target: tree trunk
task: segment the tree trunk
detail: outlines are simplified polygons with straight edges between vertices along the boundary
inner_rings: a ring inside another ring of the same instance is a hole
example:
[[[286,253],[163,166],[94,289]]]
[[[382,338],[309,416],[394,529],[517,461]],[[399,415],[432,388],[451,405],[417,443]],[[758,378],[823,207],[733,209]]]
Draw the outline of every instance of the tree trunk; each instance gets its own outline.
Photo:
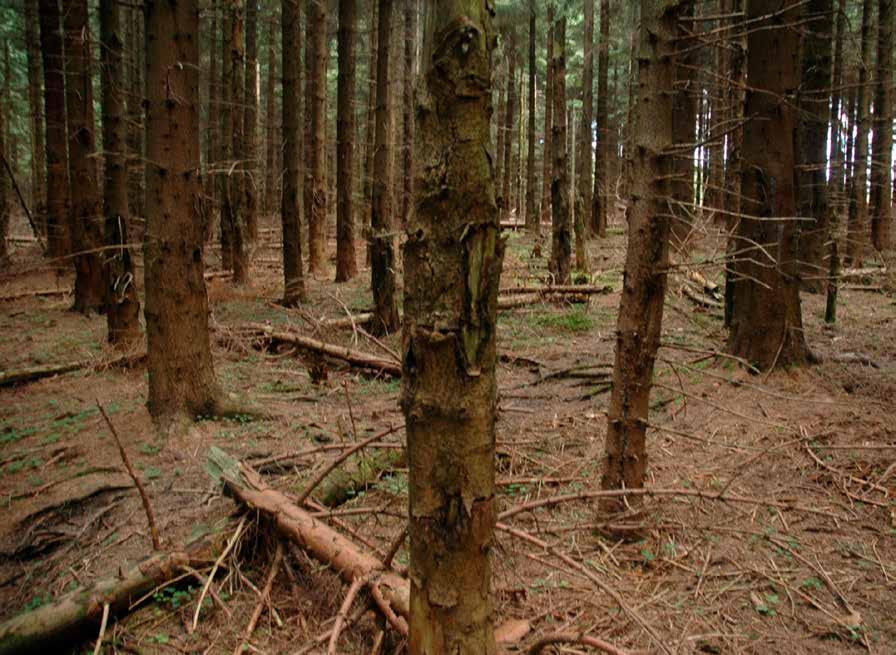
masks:
[[[310,154],[311,168],[311,204],[309,220],[309,250],[310,270],[313,275],[325,276],[326,272],[327,217],[326,132],[327,68],[328,51],[327,30],[327,10],[325,0],[312,0],[308,9],[310,16],[312,65],[313,70],[310,114],[311,112],[311,150]]]
[[[6,170],[0,170],[0,271],[4,270],[10,262],[7,244],[7,238],[9,229],[10,217],[9,205],[11,190],[10,178]],[[7,116],[7,107],[5,101],[0,103],[0,152],[5,155],[6,145],[5,140]]]
[[[612,391],[607,421],[606,451],[601,484],[602,489],[643,488],[647,467],[646,435],[650,393],[656,356],[660,342],[669,255],[671,221],[667,198],[671,192],[670,177],[676,166],[673,153],[676,94],[674,89],[678,76],[675,53],[680,46],[680,17],[692,8],[692,3],[679,0],[641,0],[640,46],[636,103],[633,109],[632,197],[629,209],[629,236],[626,255],[625,280],[617,321],[615,360]],[[615,512],[625,508],[620,499],[604,499],[602,509]]]
[[[102,207],[99,192],[95,155],[96,145],[91,68],[90,35],[86,0],[63,0],[65,39],[66,86],[66,105],[69,140],[69,174],[71,198],[69,221],[75,252],[75,278],[74,310],[82,313],[99,312],[104,309],[105,286],[100,253],[96,250],[103,244]]]
[[[368,38],[369,44],[367,73],[368,77],[368,96],[365,137],[365,155],[363,180],[364,208],[363,226],[365,239],[367,243],[366,252],[366,258],[369,266],[371,257],[371,224],[373,201],[375,142],[376,121],[377,67],[376,61],[378,49],[378,0],[368,0],[370,5]]]
[[[515,122],[517,97],[516,96],[516,69],[515,34],[510,31],[505,44],[505,57],[508,64],[507,73],[507,96],[504,131],[503,174],[501,198],[501,203],[500,207],[505,216],[509,215],[513,205],[511,196],[512,192],[511,182],[513,166],[512,167]]]
[[[145,35],[143,6],[133,8],[131,12],[130,29],[131,38],[127,52],[131,53],[128,104],[128,112],[130,116],[130,127],[128,137],[131,164],[129,168],[129,200],[132,215],[145,217],[145,145],[144,138],[145,134],[144,111],[143,104],[145,97],[144,77]]]
[[[456,3],[429,3],[423,52],[425,86],[417,112],[421,161],[416,165],[417,213],[409,226],[405,249],[406,275],[402,406],[406,417],[410,498],[410,623],[409,652],[413,655],[444,653],[491,655],[496,652],[491,591],[491,553],[497,509],[494,478],[497,300],[503,256],[492,164],[489,156],[491,97],[491,52],[495,38],[491,26],[491,3],[486,0],[464,0]]]
[[[561,17],[554,22],[554,43],[552,63],[553,75],[553,87],[552,91],[553,109],[552,143],[553,157],[553,168],[551,188],[552,204],[552,245],[549,269],[553,277],[553,284],[566,285],[570,283],[571,236],[570,231],[570,188],[567,146],[566,77],[565,61],[566,39],[566,16],[561,11]]]
[[[392,141],[390,131],[392,108],[390,97],[390,29],[392,22],[393,0],[379,0],[375,143],[372,217],[371,226],[371,278],[375,309],[371,329],[377,334],[391,333],[398,328],[399,320],[396,297],[395,262],[395,240],[393,235],[392,162]]]
[[[893,115],[892,96],[893,76],[892,65],[894,0],[878,0],[878,12],[877,73],[875,79],[874,128],[872,151],[872,174],[870,211],[871,223],[871,241],[875,249],[880,252],[889,249],[891,245],[892,199],[892,181]]]
[[[611,131],[609,124],[608,81],[609,57],[609,0],[600,0],[600,39],[598,59],[598,94],[596,114],[597,130],[597,149],[592,198],[591,230],[603,239],[607,237],[608,188],[610,155],[609,142]]]
[[[593,223],[591,214],[593,195],[592,156],[593,133],[592,129],[594,104],[593,100],[594,56],[594,0],[584,0],[584,27],[582,89],[582,119],[578,136],[576,185],[576,204],[577,222],[581,221],[583,228],[589,230]]]
[[[692,229],[696,210],[694,186],[696,129],[697,117],[697,67],[699,63],[699,52],[695,38],[691,37],[696,27],[694,18],[695,0],[685,0],[681,4],[677,38],[680,47],[687,52],[677,60],[673,120],[673,140],[678,155],[674,158],[673,169],[674,180],[671,186],[672,200],[671,207],[674,217],[671,225],[672,245],[675,250],[682,249]]]
[[[220,77],[221,63],[218,55],[219,49],[219,14],[217,3],[213,2],[209,8],[211,15],[208,46],[209,59],[207,128],[205,176],[203,182],[208,201],[205,205],[203,216],[205,222],[204,231],[204,239],[207,243],[210,238],[214,222],[213,218],[216,195],[216,181],[220,172],[215,170],[219,166],[220,114],[220,99],[222,87]]]
[[[499,194],[497,200],[499,208],[503,209],[503,190],[504,168],[504,154],[507,135],[505,130],[507,107],[507,85],[506,81],[507,65],[507,56],[502,56],[494,82],[499,85],[498,96],[498,105],[496,115],[496,174],[497,188],[495,192]]]
[[[266,215],[275,211],[279,197],[277,193],[279,175],[278,171],[281,160],[281,144],[277,142],[276,82],[277,78],[276,31],[271,29],[268,33],[268,74],[266,83],[265,140],[265,168],[263,210]]]
[[[838,7],[836,17],[836,36],[834,44],[834,52],[832,80],[831,124],[832,134],[831,181],[829,197],[829,203],[837,205],[837,210],[833,211],[832,217],[835,221],[838,211],[842,210],[844,181],[843,175],[844,169],[844,138],[845,126],[842,120],[842,116],[844,112],[845,99],[843,86],[844,78],[844,48],[846,27],[846,0],[838,0]]]
[[[416,0],[404,0],[404,72],[403,95],[403,191],[401,221],[402,226],[406,225],[413,210],[413,192],[414,124],[413,106],[414,102],[414,57],[416,38],[416,29],[417,11]]]
[[[146,101],[146,190],[151,200],[147,205],[147,235],[144,244],[146,304],[145,310],[148,354],[148,408],[154,419],[164,424],[183,414],[195,415],[215,413],[220,409],[220,393],[214,373],[209,341],[208,302],[205,286],[202,225],[195,199],[199,192],[199,116],[198,112],[199,20],[198,0],[150,0],[145,5],[146,35],[145,71],[148,94]]]
[[[737,234],[740,253],[734,264],[733,307],[729,345],[731,352],[763,370],[806,363],[808,350],[803,332],[795,251],[796,222],[788,219],[796,215],[795,152],[796,108],[781,101],[800,86],[798,22],[802,14],[800,0],[787,0],[782,10],[780,0],[751,0],[747,5],[747,18],[757,25],[747,36],[747,74],[748,88],[745,113],[748,118],[744,129],[742,178],[743,212],[746,216],[739,224]]]
[[[28,85],[31,137],[31,179],[32,203],[38,228],[42,237],[47,235],[45,211],[46,191],[46,148],[44,126],[44,116],[41,105],[41,71],[38,5],[38,0],[25,0],[25,37],[27,53]]]
[[[553,120],[553,81],[554,77],[553,66],[554,28],[555,21],[554,16],[554,5],[551,1],[548,6],[547,15],[548,26],[546,52],[546,74],[544,124],[544,137],[542,183],[542,194],[539,220],[543,220],[551,209],[551,188],[553,173],[553,149],[552,144]]]
[[[258,194],[256,190],[256,181],[260,179],[259,153],[257,129],[259,96],[258,95],[258,0],[246,0],[246,24],[244,70],[245,79],[241,158],[244,163],[241,187],[243,196],[242,203],[245,212],[246,244],[247,255],[253,250],[258,238]]]
[[[338,60],[337,137],[337,241],[336,282],[345,282],[354,278],[358,273],[355,250],[354,207],[354,194],[355,116],[354,101],[356,81],[356,57],[355,53],[356,29],[356,0],[339,0]]]
[[[536,67],[537,63],[536,50],[536,32],[537,26],[534,0],[529,0],[529,55],[528,124],[526,178],[526,209],[525,213],[527,228],[538,234],[540,230],[540,216],[538,211],[536,195],[536,162],[535,158],[536,124]]]
[[[235,247],[236,240],[231,192],[232,180],[234,174],[233,163],[235,156],[235,136],[233,130],[233,116],[235,109],[233,102],[233,88],[235,72],[232,55],[234,22],[233,7],[229,4],[232,0],[224,0],[226,4],[222,8],[221,68],[220,143],[220,156],[222,171],[218,178],[218,193],[220,205],[221,268],[226,271],[234,271]]]
[[[802,288],[817,294],[825,291],[827,268],[824,261],[827,242],[830,236],[831,209],[829,204],[826,171],[828,164],[828,129],[830,114],[831,67],[833,20],[833,0],[811,0],[807,7],[807,17],[813,19],[805,26],[806,32],[803,40],[802,79],[800,102],[800,148],[798,153],[801,163],[799,176],[799,216],[812,219],[799,224],[799,265]]]
[[[63,38],[60,21],[60,14],[57,0],[39,0],[40,38],[44,80],[44,113],[46,133],[46,221],[48,241],[48,251],[51,257],[58,258],[64,257],[70,252],[71,244],[68,221],[68,174],[67,135],[63,49]]]
[[[283,72],[282,105],[283,185],[281,200],[281,215],[283,238],[284,286],[283,305],[295,306],[305,301],[301,240],[301,212],[302,186],[301,155],[303,136],[301,127],[302,103],[301,64],[296,54],[302,51],[302,26],[299,0],[282,0],[282,68]]]
[[[312,247],[312,201],[314,184],[313,175],[313,168],[311,161],[313,148],[312,139],[312,114],[314,102],[314,44],[315,18],[310,2],[302,2],[305,19],[304,66],[304,110],[302,162],[303,166],[303,214],[306,223],[307,239],[309,258]]]
[[[845,260],[847,266],[861,267],[863,265],[868,229],[867,223],[868,209],[867,195],[868,173],[867,159],[869,146],[869,134],[871,126],[870,105],[870,95],[867,88],[870,83],[870,74],[872,39],[873,0],[863,0],[863,7],[861,33],[861,58],[859,64],[859,76],[857,94],[857,133],[856,133],[854,182],[855,212],[848,225],[847,248]]]
[[[134,265],[128,239],[130,218],[128,200],[128,175],[126,159],[126,140],[127,132],[124,96],[123,38],[118,0],[101,0],[99,9],[102,70],[102,118],[103,124],[105,245],[113,249],[104,253],[108,342],[123,349],[135,346],[140,337],[139,309],[140,305],[134,275]]]
[[[17,136],[12,127],[12,122],[8,116],[6,126],[6,149],[5,153],[11,169],[14,175],[19,172],[18,157],[18,143]],[[8,40],[4,45],[4,99],[7,107],[13,108],[12,89],[12,78],[13,76],[10,59],[10,48]]]

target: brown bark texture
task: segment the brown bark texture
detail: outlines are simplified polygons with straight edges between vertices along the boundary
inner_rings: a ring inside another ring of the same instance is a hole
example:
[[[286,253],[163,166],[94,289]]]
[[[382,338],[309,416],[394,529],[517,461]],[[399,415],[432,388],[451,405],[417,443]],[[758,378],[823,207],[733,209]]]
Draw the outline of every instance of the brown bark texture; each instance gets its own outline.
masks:
[[[891,248],[892,198],[893,99],[893,72],[892,65],[894,5],[894,0],[878,0],[878,32],[874,106],[874,128],[872,146],[872,167],[870,212],[871,242],[875,249],[880,252]]]
[[[801,364],[807,361],[808,350],[803,332],[796,255],[796,202],[795,131],[797,127],[797,109],[787,99],[795,94],[800,85],[799,32],[795,24],[802,16],[800,0],[787,0],[782,10],[779,0],[754,0],[747,4],[747,19],[756,21],[759,28],[750,32],[747,38],[747,90],[745,112],[748,119],[744,128],[742,176],[742,215],[736,233],[738,253],[734,261],[733,303],[728,346],[731,351],[762,370]]]
[[[553,168],[553,150],[552,146],[553,116],[553,81],[554,77],[553,66],[554,26],[554,5],[552,1],[548,6],[547,13],[548,28],[547,33],[546,58],[545,107],[544,116],[544,145],[543,150],[542,193],[540,211],[540,220],[546,219],[551,207],[551,188]]]
[[[328,44],[327,35],[327,4],[322,0],[316,0],[309,3],[308,10],[310,17],[309,25],[314,26],[310,33],[313,73],[311,91],[311,105],[308,109],[311,115],[311,152],[309,153],[311,165],[311,203],[309,221],[309,265],[312,275],[323,276],[326,271],[327,214],[327,178],[326,120]]]
[[[146,305],[145,309],[148,356],[148,408],[153,418],[163,424],[182,414],[213,414],[219,409],[221,396],[214,372],[209,342],[208,301],[204,277],[203,231],[196,198],[200,190],[198,51],[199,11],[198,0],[151,0],[146,3],[146,78],[148,94],[146,101],[146,149],[147,234],[144,245]]]
[[[417,110],[418,161],[415,169],[416,211],[408,228],[405,249],[406,279],[404,308],[402,406],[405,413],[409,462],[410,606],[409,652],[413,655],[457,654],[490,655],[496,652],[491,591],[491,563],[497,505],[494,476],[496,397],[496,314],[504,247],[500,234],[493,165],[489,152],[492,100],[493,4],[487,0],[464,0],[430,5],[423,47],[423,76]]]
[[[339,0],[338,55],[337,134],[337,226],[336,282],[345,282],[354,278],[358,272],[355,250],[354,192],[355,172],[355,118],[354,101],[356,81],[356,57],[355,50],[357,13],[355,0]]]
[[[243,197],[242,202],[245,213],[246,236],[248,241],[247,248],[250,252],[258,239],[258,181],[260,177],[258,134],[258,105],[259,101],[258,88],[258,0],[246,0],[244,76],[245,76],[241,159],[244,163],[241,187]]]
[[[38,6],[38,0],[24,0],[25,16],[25,38],[27,58],[28,84],[28,95],[30,114],[31,142],[31,198],[39,231],[46,237],[45,201],[46,197],[46,151],[44,120],[44,114],[41,104],[41,96],[42,82]]]
[[[583,68],[582,75],[582,105],[581,124],[578,135],[576,166],[576,210],[581,219],[583,228],[589,228],[593,224],[591,214],[592,209],[593,179],[592,167],[593,157],[592,149],[593,137],[592,127],[593,123],[594,103],[593,95],[594,71],[594,0],[584,0]]]
[[[303,137],[301,120],[303,99],[301,79],[301,63],[297,55],[302,49],[302,26],[299,0],[282,0],[281,12],[283,89],[282,96],[283,184],[281,200],[281,217],[283,240],[284,286],[283,304],[287,306],[295,306],[305,300],[305,287],[303,273],[301,239],[302,183],[301,156]]]
[[[561,14],[554,24],[554,45],[552,62],[553,74],[553,87],[552,91],[553,109],[552,143],[553,157],[553,168],[551,188],[552,205],[552,245],[549,266],[549,270],[553,277],[552,284],[565,285],[570,283],[571,254],[570,211],[570,186],[568,160],[566,96],[566,16]]]
[[[870,94],[867,88],[870,84],[871,74],[872,25],[874,0],[864,0],[863,5],[861,28],[861,58],[858,65],[859,71],[857,94],[857,118],[856,141],[854,151],[853,190],[855,213],[851,214],[848,228],[845,264],[861,267],[864,261],[865,249],[868,242],[868,207],[867,196],[868,178],[867,161],[869,146],[869,134],[871,127],[870,102]]]
[[[517,108],[516,63],[517,58],[515,33],[511,31],[507,35],[504,47],[504,53],[507,64],[507,96],[505,114],[503,164],[502,168],[503,176],[501,183],[500,205],[505,216],[510,214],[513,203],[511,181],[513,177],[513,158],[512,154],[515,134]],[[498,153],[500,157],[503,153]]]
[[[129,210],[126,136],[127,132],[124,96],[123,40],[120,7],[117,0],[100,0],[100,31],[102,74],[102,111],[104,166],[104,195],[103,200],[105,243],[108,249],[103,253],[103,259],[106,294],[107,337],[109,342],[118,347],[127,348],[135,346],[140,337],[140,305],[134,273],[135,269],[128,239]]]
[[[696,211],[694,184],[694,156],[693,145],[697,139],[696,127],[698,86],[696,69],[699,64],[699,51],[694,38],[688,38],[695,30],[694,12],[695,0],[686,0],[682,3],[678,26],[678,42],[686,54],[678,58],[676,70],[673,122],[673,141],[679,149],[673,163],[674,182],[672,186],[672,244],[675,249],[681,249],[692,230]]]
[[[93,104],[93,88],[91,68],[91,39],[86,0],[64,0],[62,4],[65,36],[66,88],[65,96],[68,130],[68,163],[71,204],[69,208],[69,223],[74,249],[75,279],[74,310],[82,313],[101,312],[105,305],[105,287],[101,255],[98,250],[103,242],[102,208],[95,160],[96,140]]]
[[[401,218],[401,225],[405,226],[413,209],[413,168],[414,146],[414,59],[416,38],[417,0],[404,0],[404,32],[403,41],[404,63],[403,102],[403,188]]]
[[[591,230],[602,238],[606,238],[608,197],[609,162],[610,152],[609,146],[612,129],[609,124],[608,80],[609,58],[609,0],[600,0],[598,68],[596,119],[597,145],[594,178],[594,186],[592,194]]]
[[[389,86],[390,76],[390,29],[392,22],[393,0],[379,0],[375,141],[373,193],[371,228],[371,270],[375,317],[370,328],[377,334],[393,332],[399,327],[399,320],[396,296],[396,268],[392,186],[392,150],[393,146],[390,131],[392,108]]]
[[[650,393],[656,356],[660,341],[667,276],[671,220],[667,199],[671,190],[670,174],[675,170],[673,147],[675,97],[673,91],[677,77],[675,52],[678,47],[678,22],[690,3],[679,0],[642,0],[636,99],[633,109],[632,198],[629,210],[629,236],[626,255],[625,278],[617,321],[615,358],[612,391],[608,413],[605,453],[601,489],[643,488],[647,467],[646,434]],[[619,499],[605,499],[601,509],[617,512],[624,506]]]
[[[538,200],[536,194],[536,162],[535,153],[536,131],[536,67],[537,63],[536,50],[536,32],[537,26],[535,6],[534,0],[530,0],[528,9],[529,15],[529,46],[528,57],[529,77],[528,100],[528,126],[526,176],[526,206],[525,210],[526,224],[529,229],[538,233],[540,228],[540,215],[538,209]]]

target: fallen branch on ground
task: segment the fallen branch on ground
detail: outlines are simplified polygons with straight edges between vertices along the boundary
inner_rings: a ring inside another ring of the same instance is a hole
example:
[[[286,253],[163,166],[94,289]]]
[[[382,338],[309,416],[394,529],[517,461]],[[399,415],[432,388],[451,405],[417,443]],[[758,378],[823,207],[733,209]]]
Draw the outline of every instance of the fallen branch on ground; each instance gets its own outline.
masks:
[[[557,644],[575,644],[589,646],[594,648],[602,652],[612,655],[627,655],[627,651],[622,650],[603,640],[585,635],[578,635],[570,633],[554,633],[541,638],[530,648],[527,655],[539,655],[546,646]]]
[[[198,569],[213,561],[222,547],[222,533],[215,533],[188,544],[183,550],[154,555],[126,571],[121,571],[90,586],[73,591],[52,602],[29,612],[20,614],[0,625],[0,655],[39,655],[71,648],[74,640],[96,633],[102,619],[104,604],[110,607],[110,621],[133,610],[132,603],[157,587],[173,580],[186,568]]]
[[[274,330],[272,327],[260,324],[248,324],[237,328],[237,330],[295,346],[302,349],[320,353],[329,357],[350,363],[355,366],[388,374],[397,377],[401,377],[401,366],[396,362],[378,357],[374,355],[318,340],[295,333],[279,330]]]
[[[45,378],[86,369],[98,370],[109,367],[126,367],[142,362],[146,356],[145,352],[118,356],[110,360],[99,360],[93,359],[63,364],[45,365],[4,371],[0,371],[0,387],[3,387],[33,382]]]
[[[504,288],[500,290],[500,295],[518,295],[529,294],[552,295],[607,295],[613,293],[613,287],[608,285],[604,286],[592,286],[562,285],[560,286],[540,286],[514,287]]]
[[[46,297],[70,295],[72,293],[72,289],[66,288],[57,288],[55,289],[48,289],[30,290],[7,294],[0,296],[0,302],[8,301],[12,301],[25,298],[36,297]]]

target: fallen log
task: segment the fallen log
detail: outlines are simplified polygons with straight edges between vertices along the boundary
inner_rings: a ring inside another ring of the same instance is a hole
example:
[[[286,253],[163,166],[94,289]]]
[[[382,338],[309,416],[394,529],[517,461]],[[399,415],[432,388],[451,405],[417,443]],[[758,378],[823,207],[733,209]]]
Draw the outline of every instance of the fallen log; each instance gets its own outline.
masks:
[[[237,328],[238,331],[253,333],[271,340],[289,344],[302,349],[320,353],[329,357],[347,362],[355,366],[388,374],[397,377],[401,376],[401,365],[394,361],[383,359],[375,355],[332,344],[295,333],[281,330],[275,330],[269,326],[261,324],[247,324]]]
[[[613,293],[613,287],[608,285],[598,287],[596,286],[560,285],[562,286],[527,286],[503,288],[498,292],[502,295],[517,295],[528,294],[551,295],[605,295]]]
[[[387,569],[379,559],[361,550],[356,544],[294,504],[282,493],[268,486],[255,470],[216,447],[211,447],[207,457],[207,470],[214,479],[222,482],[226,490],[242,503],[268,517],[283,536],[301,547],[321,563],[329,566],[347,585],[359,584],[366,588],[375,604],[397,630],[406,634],[410,605],[410,588],[407,579]],[[529,624],[521,625],[521,621],[512,621],[495,629],[496,641],[507,644],[521,639],[529,632]]]
[[[142,362],[146,356],[145,352],[118,356],[110,360],[98,360],[93,359],[61,364],[47,365],[0,371],[0,387],[4,387],[33,382],[45,378],[90,368],[97,370],[109,367],[115,367],[130,366]]]
[[[693,289],[690,284],[686,283],[681,286],[682,292],[686,297],[697,305],[701,307],[716,309],[723,309],[724,307],[723,303],[711,297],[698,292]]]
[[[204,536],[189,544],[182,550],[154,555],[131,568],[88,586],[73,591],[52,602],[32,611],[19,614],[0,625],[0,655],[39,655],[55,652],[66,652],[73,647],[73,641],[96,633],[107,605],[110,620],[124,615],[134,609],[133,604],[158,586],[170,582],[187,570],[198,570],[214,560],[223,546],[223,531]]]
[[[61,288],[57,289],[49,289],[31,290],[7,294],[0,296],[0,301],[12,301],[25,298],[34,297],[41,297],[62,296],[71,294],[72,290],[68,288]]]

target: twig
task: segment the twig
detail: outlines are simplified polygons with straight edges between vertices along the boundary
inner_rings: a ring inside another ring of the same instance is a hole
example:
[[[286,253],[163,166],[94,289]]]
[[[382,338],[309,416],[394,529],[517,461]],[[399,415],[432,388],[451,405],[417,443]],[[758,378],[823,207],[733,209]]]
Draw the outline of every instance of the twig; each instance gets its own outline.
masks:
[[[384,431],[371,437],[366,440],[359,443],[347,450],[325,467],[321,471],[311,482],[299,496],[295,502],[300,507],[316,488],[326,477],[331,472],[352,455],[362,449],[369,444],[391,434],[405,426],[401,425]]]
[[[370,585],[370,594],[374,602],[390,624],[404,637],[408,637],[408,626],[406,621],[401,617],[396,614],[382,594],[378,584]]]
[[[390,545],[383,560],[384,569],[392,568],[392,560],[405,541],[407,534],[407,528],[402,528],[401,532],[396,537]]]
[[[244,643],[239,643],[233,654],[234,655],[239,655],[243,650],[244,645],[247,645],[254,632],[264,607],[269,600],[273,583],[279,571],[283,555],[283,544],[279,539],[276,545],[276,549],[262,590],[258,602],[255,607],[251,616],[245,632]]]
[[[147,518],[153,546],[154,550],[158,551],[162,549],[159,534],[156,525],[154,514],[147,494],[141,482],[135,473],[125,450],[117,432],[109,417],[100,402],[97,399],[96,404],[104,419],[117,445],[122,460],[139,493]]]
[[[243,530],[246,518],[242,517],[235,531],[227,543],[224,549],[215,562],[211,570],[200,594],[196,607],[190,632],[195,632],[198,622],[199,616],[204,598],[211,584],[218,569],[239,538]]]
[[[327,655],[336,655],[338,640],[347,617],[353,603],[366,581],[364,577],[359,577],[354,579],[337,614],[328,645],[327,651]]]
[[[612,655],[628,655],[628,651],[622,650],[603,640],[585,635],[578,635],[571,633],[555,633],[543,637],[531,647],[527,654],[532,655],[539,655],[544,648],[550,645],[568,643],[579,644],[593,647],[602,652]]]
[[[99,655],[106,630],[110,611],[110,604],[107,602],[103,604],[103,611],[99,633],[93,653],[93,655]]]

